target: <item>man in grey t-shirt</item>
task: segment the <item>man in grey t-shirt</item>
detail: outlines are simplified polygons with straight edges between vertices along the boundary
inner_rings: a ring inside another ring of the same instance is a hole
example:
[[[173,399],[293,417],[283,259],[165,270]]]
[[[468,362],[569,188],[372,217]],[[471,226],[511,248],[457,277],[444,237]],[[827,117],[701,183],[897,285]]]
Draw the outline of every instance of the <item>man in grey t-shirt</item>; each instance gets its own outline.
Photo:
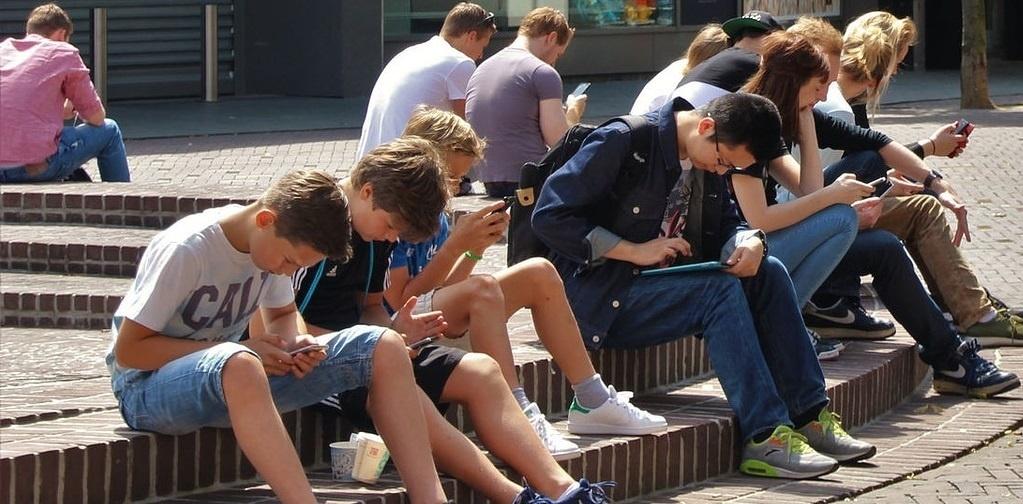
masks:
[[[570,126],[579,122],[586,105],[586,95],[572,96],[562,105],[562,80],[552,66],[565,51],[574,33],[563,13],[547,6],[533,10],[523,18],[516,39],[508,46],[481,64],[469,80],[466,104],[466,117],[478,135],[487,138],[488,146],[483,162],[478,169],[479,179],[483,181],[488,195],[500,197],[512,195],[517,187],[521,167],[526,162],[539,160],[564,134]]]

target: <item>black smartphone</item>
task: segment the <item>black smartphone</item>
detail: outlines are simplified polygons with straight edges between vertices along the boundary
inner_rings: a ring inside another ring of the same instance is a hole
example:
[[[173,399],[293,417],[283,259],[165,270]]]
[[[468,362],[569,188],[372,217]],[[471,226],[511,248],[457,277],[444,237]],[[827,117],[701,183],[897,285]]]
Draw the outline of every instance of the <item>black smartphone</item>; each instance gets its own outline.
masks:
[[[518,200],[517,196],[507,196],[502,198],[505,204],[501,211],[508,211]]]
[[[887,177],[881,177],[868,183],[869,186],[875,187],[875,188],[879,186],[887,180]]]
[[[964,135],[968,137],[972,132],[974,128],[974,125],[964,119],[959,119],[956,123],[954,133],[958,135],[960,134]]]

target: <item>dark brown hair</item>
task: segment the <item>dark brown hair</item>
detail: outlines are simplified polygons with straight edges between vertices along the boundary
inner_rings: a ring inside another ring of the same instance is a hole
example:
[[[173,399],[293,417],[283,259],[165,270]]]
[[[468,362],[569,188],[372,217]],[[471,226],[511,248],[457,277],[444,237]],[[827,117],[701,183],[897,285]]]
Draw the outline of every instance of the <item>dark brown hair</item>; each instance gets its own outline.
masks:
[[[258,200],[258,204],[276,213],[277,219],[275,226],[276,234],[294,244],[305,244],[335,260],[346,261],[351,257],[351,228],[348,204],[340,186],[335,179],[323,171],[315,170],[296,170],[288,173],[273,183]]]
[[[436,233],[439,227],[438,216],[443,212],[449,197],[443,161],[432,143],[422,138],[410,136],[399,138],[374,149],[361,159],[351,173],[352,186],[357,190],[369,183],[373,189],[373,203],[375,208],[379,208],[395,216],[400,221],[396,223],[403,239],[415,243],[427,239]]]
[[[829,66],[823,52],[803,36],[779,30],[767,36],[763,43],[762,59],[759,69],[741,90],[763,96],[774,102],[782,118],[782,137],[787,141],[796,141],[799,131],[799,92],[801,87],[814,78],[826,81],[829,74]]]
[[[37,6],[30,14],[26,23],[26,34],[35,34],[47,37],[59,29],[65,29],[69,38],[73,31],[73,24],[67,12],[57,5],[52,3]]]
[[[442,36],[458,37],[466,33],[477,31],[481,36],[485,33],[492,34],[497,30],[493,15],[481,6],[474,3],[460,2],[449,11],[444,21],[441,31]]]

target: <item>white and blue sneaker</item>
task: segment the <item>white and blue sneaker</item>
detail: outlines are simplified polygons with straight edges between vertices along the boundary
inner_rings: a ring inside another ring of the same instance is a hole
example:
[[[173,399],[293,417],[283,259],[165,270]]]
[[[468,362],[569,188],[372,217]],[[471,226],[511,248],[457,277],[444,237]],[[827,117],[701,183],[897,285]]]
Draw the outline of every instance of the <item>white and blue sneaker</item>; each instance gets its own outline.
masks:
[[[538,436],[554,459],[559,461],[572,459],[581,456],[581,451],[578,445],[564,438],[547,420],[545,416],[540,410],[534,401],[523,411]]]

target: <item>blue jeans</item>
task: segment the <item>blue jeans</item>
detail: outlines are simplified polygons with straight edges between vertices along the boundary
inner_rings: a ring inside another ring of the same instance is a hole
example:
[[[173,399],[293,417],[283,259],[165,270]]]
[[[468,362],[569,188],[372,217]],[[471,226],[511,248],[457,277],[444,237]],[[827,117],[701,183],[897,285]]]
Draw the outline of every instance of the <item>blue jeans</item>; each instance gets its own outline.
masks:
[[[788,227],[767,234],[769,253],[783,263],[788,271],[795,289],[797,306],[802,307],[807,303],[812,295],[831,273],[846,252],[857,235],[858,221],[855,211],[848,205],[832,205]]]
[[[204,427],[231,427],[222,381],[222,371],[228,360],[238,353],[256,354],[242,344],[225,342],[203,351],[196,352],[175,360],[152,372],[131,371],[122,375],[125,379],[120,383],[115,379],[115,394],[119,400],[121,413],[127,425],[134,429],[169,434],[182,434]],[[327,346],[327,358],[301,380],[290,374],[268,378],[273,399],[278,410],[283,413],[314,404],[331,395],[360,387],[368,386],[372,371],[372,360],[377,341],[385,329],[373,326],[355,326],[317,339]]]
[[[849,277],[856,278],[868,274],[873,275],[873,284],[880,298],[892,315],[922,347],[921,358],[929,364],[943,366],[949,357],[960,345],[961,339],[928,294],[914,270],[914,265],[899,238],[887,231],[875,229],[861,232],[831,276],[840,278]]]
[[[0,183],[13,183],[59,181],[66,179],[73,171],[91,159],[96,158],[102,180],[108,182],[130,182],[130,176],[123,139],[117,123],[110,119],[105,119],[103,127],[86,124],[64,127],[60,134],[57,152],[46,159],[47,166],[44,171],[36,175],[29,175],[24,167],[0,169]]]
[[[746,440],[782,425],[792,425],[791,419],[828,403],[823,374],[803,323],[789,276],[781,262],[772,257],[766,257],[755,277],[738,279],[722,271],[636,278],[603,345],[608,348],[644,348],[702,332],[714,369]]]

